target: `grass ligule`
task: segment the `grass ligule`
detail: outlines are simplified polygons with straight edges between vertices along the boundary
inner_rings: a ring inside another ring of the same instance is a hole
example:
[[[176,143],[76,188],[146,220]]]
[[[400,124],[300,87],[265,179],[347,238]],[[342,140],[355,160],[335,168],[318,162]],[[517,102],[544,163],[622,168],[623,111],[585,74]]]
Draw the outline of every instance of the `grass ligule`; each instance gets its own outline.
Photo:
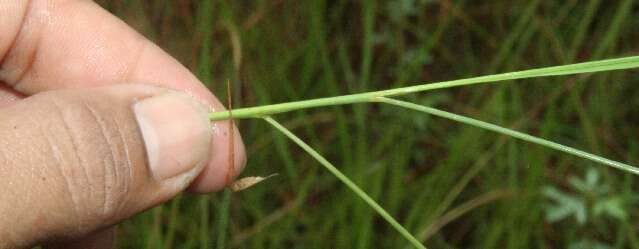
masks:
[[[356,194],[360,198],[366,202],[370,206],[384,219],[416,248],[425,249],[427,248],[418,241],[414,236],[397,221],[382,207],[374,200],[332,164],[311,147],[274,119],[268,116],[262,118],[269,123],[303,149],[334,175]]]

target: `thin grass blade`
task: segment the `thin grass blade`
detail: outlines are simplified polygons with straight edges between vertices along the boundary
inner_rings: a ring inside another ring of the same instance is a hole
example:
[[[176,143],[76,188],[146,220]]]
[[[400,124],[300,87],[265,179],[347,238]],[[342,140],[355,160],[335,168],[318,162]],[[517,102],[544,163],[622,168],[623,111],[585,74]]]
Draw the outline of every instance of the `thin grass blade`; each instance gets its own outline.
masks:
[[[397,221],[382,207],[374,200],[332,164],[311,147],[274,119],[267,116],[262,118],[281,132],[304,150],[341,181],[349,188],[360,198],[363,200],[394,228],[416,248],[423,249],[427,248],[418,241],[414,236]]]
[[[639,168],[631,165],[612,160],[599,156],[574,148],[547,140],[493,124],[464,116],[448,112],[434,108],[420,105],[409,102],[383,97],[381,97],[376,99],[379,102],[410,109],[426,113],[448,119],[476,127],[488,130],[516,138],[543,146],[549,148],[563,152],[585,159],[637,175],[639,175]]]

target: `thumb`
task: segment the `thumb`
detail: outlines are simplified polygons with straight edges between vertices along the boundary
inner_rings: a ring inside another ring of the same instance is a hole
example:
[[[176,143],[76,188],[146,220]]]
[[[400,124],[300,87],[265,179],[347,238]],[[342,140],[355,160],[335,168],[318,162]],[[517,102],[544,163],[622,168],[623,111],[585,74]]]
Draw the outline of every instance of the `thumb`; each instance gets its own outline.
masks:
[[[120,85],[108,87],[53,91],[37,94],[0,110],[0,215],[0,248],[21,248],[40,243],[78,238],[115,223],[169,199],[187,187],[207,163],[211,144],[211,133],[206,108],[185,94],[157,87],[138,85]]]

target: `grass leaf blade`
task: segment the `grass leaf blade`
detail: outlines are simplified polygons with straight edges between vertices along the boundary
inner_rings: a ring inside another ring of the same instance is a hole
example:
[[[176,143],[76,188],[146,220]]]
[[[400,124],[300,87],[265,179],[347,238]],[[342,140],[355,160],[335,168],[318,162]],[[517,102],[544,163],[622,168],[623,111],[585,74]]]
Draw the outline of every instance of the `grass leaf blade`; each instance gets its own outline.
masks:
[[[618,169],[637,175],[639,175],[639,168],[623,163],[612,160],[599,156],[574,148],[530,135],[490,123],[474,119],[434,108],[420,105],[404,101],[383,97],[379,97],[377,101],[384,103],[418,111],[441,117],[469,125],[476,127],[485,129],[533,143],[556,150],[560,151],[582,158],[609,166]]]
[[[425,249],[427,248],[418,241],[414,236],[397,221],[382,207],[374,200],[332,164],[311,147],[274,119],[267,116],[262,118],[294,142],[313,157],[315,159],[323,166],[334,175],[355,193],[360,198],[366,202],[372,208],[415,247],[421,249]]]

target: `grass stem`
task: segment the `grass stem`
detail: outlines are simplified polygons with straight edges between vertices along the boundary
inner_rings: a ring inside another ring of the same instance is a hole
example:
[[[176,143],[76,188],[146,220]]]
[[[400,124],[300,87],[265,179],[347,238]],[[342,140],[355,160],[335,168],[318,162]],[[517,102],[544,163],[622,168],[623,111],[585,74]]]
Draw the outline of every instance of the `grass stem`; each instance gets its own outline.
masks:
[[[302,109],[318,107],[369,102],[375,98],[382,97],[388,97],[439,89],[461,86],[510,80],[538,77],[565,75],[588,73],[635,68],[639,67],[639,56],[632,56],[620,58],[603,60],[542,68],[506,73],[483,76],[457,80],[439,82],[392,89],[339,96],[306,100],[253,107],[243,108],[233,110],[233,118],[240,119],[261,117],[279,113]],[[228,110],[209,114],[209,119],[213,121],[229,119],[231,114]]]
[[[223,195],[222,200],[218,209],[217,226],[217,235],[216,248],[221,249],[226,248],[226,244],[227,232],[229,220],[230,212],[231,190],[227,188],[224,191]]]

